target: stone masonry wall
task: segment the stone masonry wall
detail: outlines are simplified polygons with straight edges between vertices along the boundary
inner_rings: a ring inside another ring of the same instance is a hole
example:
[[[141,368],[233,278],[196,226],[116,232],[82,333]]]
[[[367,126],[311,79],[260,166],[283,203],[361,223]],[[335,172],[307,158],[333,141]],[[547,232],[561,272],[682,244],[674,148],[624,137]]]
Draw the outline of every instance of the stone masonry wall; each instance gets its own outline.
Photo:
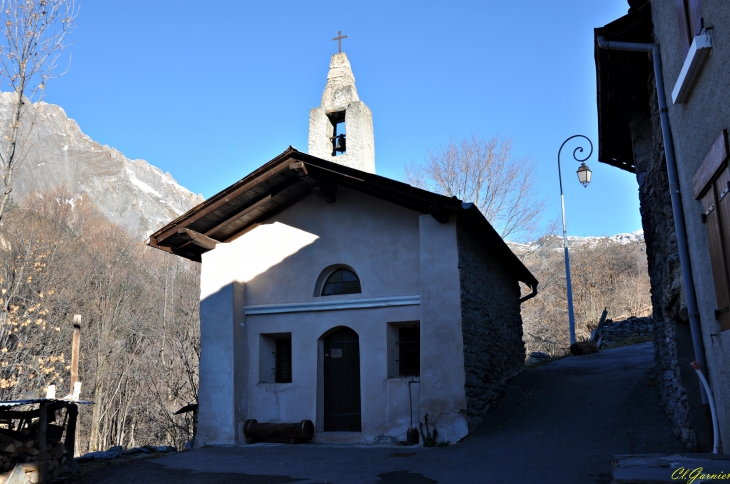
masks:
[[[465,387],[467,402],[467,417],[470,433],[480,424],[490,405],[502,391],[505,382],[523,369],[525,356],[519,298],[520,292],[517,280],[469,233],[468,229],[459,225],[457,229],[461,299],[462,328],[464,348]]]
[[[647,115],[635,116],[630,125],[639,187],[639,200],[647,254],[655,328],[655,360],[660,383],[661,402],[669,419],[674,423],[674,431],[691,449],[696,447],[696,432],[690,413],[686,390],[678,363],[677,324],[685,325],[686,312],[677,243],[664,154],[662,133],[659,119],[654,76],[647,79],[650,101]]]
[[[596,341],[600,341],[599,348],[607,348],[626,340],[633,338],[654,336],[655,328],[653,318],[631,317],[627,319],[618,321],[606,320],[605,324],[596,336]]]

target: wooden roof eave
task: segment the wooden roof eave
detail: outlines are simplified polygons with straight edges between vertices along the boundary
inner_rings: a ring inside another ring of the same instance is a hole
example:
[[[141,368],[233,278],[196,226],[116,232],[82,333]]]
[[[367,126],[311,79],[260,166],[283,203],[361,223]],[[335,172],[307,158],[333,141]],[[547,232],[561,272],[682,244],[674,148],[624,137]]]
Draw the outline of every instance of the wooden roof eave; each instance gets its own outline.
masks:
[[[448,197],[413,187],[407,184],[326,161],[298,151],[290,147],[286,151],[239,181],[179,217],[150,236],[149,245],[200,262],[201,255],[211,249],[190,240],[190,231],[200,234],[214,242],[230,242],[277,215],[316,191],[317,187],[326,189],[319,196],[327,201],[334,201],[334,190],[339,185],[370,195],[423,214],[430,213],[438,220],[453,215],[461,217],[484,241],[490,249],[494,251],[514,269],[519,280],[534,289],[538,282],[474,205],[466,207],[455,197]],[[221,215],[221,208],[246,195],[251,190],[269,182],[269,192],[260,194],[249,205],[240,207],[229,215]],[[223,229],[259,210],[260,214],[230,232]],[[199,226],[204,221],[212,225],[198,231],[189,228],[197,222]],[[183,234],[189,238],[183,241]]]
[[[628,14],[602,27],[594,29],[594,53],[596,69],[596,91],[598,126],[598,161],[634,173],[635,169],[629,122],[634,114],[645,115],[648,107],[648,78],[650,71],[648,57],[640,53],[600,49],[596,39],[601,36],[614,41],[647,43],[652,41],[652,32],[651,5],[649,1],[631,9]]]

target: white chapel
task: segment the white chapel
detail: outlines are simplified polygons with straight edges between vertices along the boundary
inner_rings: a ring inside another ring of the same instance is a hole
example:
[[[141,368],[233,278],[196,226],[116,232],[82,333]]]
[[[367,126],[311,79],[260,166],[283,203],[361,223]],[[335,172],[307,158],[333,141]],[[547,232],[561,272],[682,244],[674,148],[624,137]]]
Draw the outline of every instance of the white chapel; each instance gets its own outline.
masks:
[[[309,112],[309,154],[290,148],[151,235],[149,245],[201,263],[201,345],[198,428],[194,446],[245,443],[243,425],[248,419],[273,423],[312,421],[315,442],[387,443],[406,440],[406,431],[428,417],[442,439],[457,443],[478,425],[505,381],[523,369],[525,353],[520,312],[520,282],[536,292],[538,283],[474,205],[376,175],[372,114],[355,89],[355,79],[346,53],[333,54],[321,104]]]

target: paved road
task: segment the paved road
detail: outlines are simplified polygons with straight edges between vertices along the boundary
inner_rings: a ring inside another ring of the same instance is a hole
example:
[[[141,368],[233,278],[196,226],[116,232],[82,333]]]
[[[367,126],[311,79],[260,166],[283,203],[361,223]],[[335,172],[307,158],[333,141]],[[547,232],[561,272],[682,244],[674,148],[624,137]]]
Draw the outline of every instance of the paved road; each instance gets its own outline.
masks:
[[[652,376],[653,350],[650,342],[585,356],[565,358],[524,372],[510,382],[505,395],[489,413],[481,429],[457,445],[441,448],[361,446],[349,447],[318,444],[294,445],[261,444],[226,448],[207,448],[157,459],[109,465],[88,475],[85,482],[99,484],[136,483],[186,483],[255,484],[314,483],[399,484],[474,483],[606,484],[611,482],[610,457],[615,454],[674,452],[685,450],[672,434],[670,425],[659,405],[657,382]]]

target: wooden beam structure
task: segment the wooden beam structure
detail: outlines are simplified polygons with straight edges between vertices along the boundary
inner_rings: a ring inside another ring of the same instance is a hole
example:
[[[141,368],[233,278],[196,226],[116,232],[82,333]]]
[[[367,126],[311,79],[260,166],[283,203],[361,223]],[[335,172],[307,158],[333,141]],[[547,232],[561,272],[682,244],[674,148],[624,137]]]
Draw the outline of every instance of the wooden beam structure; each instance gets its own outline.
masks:
[[[272,201],[272,196],[273,195],[269,194],[230,217],[229,217],[211,229],[205,232],[205,236],[210,236],[235,221],[255,210],[268,204]]]
[[[39,410],[40,414],[39,419],[38,437],[39,463],[39,472],[40,476],[38,484],[48,484],[49,482],[47,442],[48,412],[48,403],[45,401],[41,401]]]
[[[182,236],[182,239],[187,241],[187,243],[192,244],[207,250],[213,250],[218,242],[215,240],[205,235],[187,228],[182,228],[178,230],[178,234]],[[180,247],[184,247],[186,244]]]
[[[336,200],[336,196],[337,184],[331,180],[312,177],[308,172],[304,163],[302,162],[296,162],[289,165],[289,168],[295,172],[298,177],[306,182],[311,188],[313,193],[328,203],[334,203]]]

